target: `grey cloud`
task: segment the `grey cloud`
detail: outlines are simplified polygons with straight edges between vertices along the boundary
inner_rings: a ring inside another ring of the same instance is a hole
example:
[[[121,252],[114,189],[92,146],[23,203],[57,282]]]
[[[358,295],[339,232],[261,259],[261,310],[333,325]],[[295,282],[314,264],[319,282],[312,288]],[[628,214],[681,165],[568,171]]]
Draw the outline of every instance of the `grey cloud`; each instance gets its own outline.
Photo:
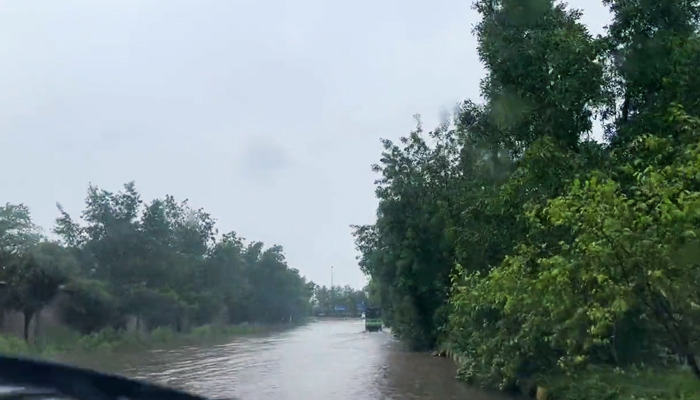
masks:
[[[262,138],[258,138],[244,148],[239,164],[244,175],[249,178],[260,179],[269,179],[274,177],[275,173],[284,170],[292,165],[292,159],[285,149],[272,141],[266,141]]]

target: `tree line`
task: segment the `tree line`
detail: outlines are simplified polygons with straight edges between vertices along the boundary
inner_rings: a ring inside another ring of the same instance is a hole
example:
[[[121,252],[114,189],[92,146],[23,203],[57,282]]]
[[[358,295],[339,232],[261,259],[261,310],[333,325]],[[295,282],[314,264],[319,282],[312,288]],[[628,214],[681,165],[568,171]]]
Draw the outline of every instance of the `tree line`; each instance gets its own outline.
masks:
[[[60,318],[68,326],[86,335],[106,329],[124,329],[130,319],[143,329],[166,327],[179,331],[207,324],[234,324],[246,322],[275,323],[301,320],[310,315],[315,284],[306,280],[297,269],[288,266],[281,246],[265,247],[262,242],[248,242],[232,231],[219,236],[214,218],[201,209],[194,209],[186,203],[169,196],[145,202],[132,183],[126,183],[121,191],[113,192],[90,185],[80,219],[73,218],[58,204],[59,215],[52,230],[60,239],[55,241],[46,238],[32,220],[30,210],[22,204],[0,205],[0,305],[3,314],[12,311],[24,314],[24,338],[29,340],[29,323],[59,297],[63,299]]]
[[[604,34],[594,37],[580,21],[581,12],[561,3],[548,0],[477,0],[474,6],[482,18],[475,28],[479,55],[487,73],[481,84],[482,101],[463,101],[451,119],[426,132],[418,116],[416,129],[396,143],[383,139],[384,150],[377,166],[376,195],[379,201],[375,223],[353,227],[362,270],[371,277],[372,292],[381,299],[384,315],[393,332],[416,349],[447,345],[466,359],[460,376],[484,385],[506,388],[525,378],[546,375],[568,375],[599,366],[627,368],[641,363],[657,367],[684,364],[700,379],[697,361],[700,332],[700,95],[700,7],[697,0],[603,1],[613,14]],[[603,142],[590,139],[594,120],[604,128]]]
[[[366,306],[370,305],[365,289],[355,289],[348,285],[342,286],[334,286],[330,288],[325,286],[315,286],[313,301],[314,305],[313,310],[314,315],[323,315],[327,316],[338,315],[359,316],[362,311],[362,306]]]

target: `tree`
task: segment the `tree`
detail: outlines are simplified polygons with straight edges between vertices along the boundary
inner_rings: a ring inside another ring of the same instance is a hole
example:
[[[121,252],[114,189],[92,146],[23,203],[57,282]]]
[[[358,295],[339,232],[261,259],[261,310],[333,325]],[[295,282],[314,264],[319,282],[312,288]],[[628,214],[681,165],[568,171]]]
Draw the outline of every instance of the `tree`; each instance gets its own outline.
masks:
[[[31,320],[38,315],[45,306],[56,297],[62,284],[67,281],[67,277],[62,270],[49,265],[40,265],[35,256],[30,254],[26,254],[12,257],[2,270],[2,278],[5,283],[5,294],[3,298],[3,309],[15,310],[21,312],[24,317],[23,337],[28,343],[29,339],[29,328]]]
[[[377,167],[377,215],[374,224],[353,227],[360,269],[370,277],[369,296],[379,302],[394,333],[415,347],[448,346],[467,360],[459,375],[485,385],[506,388],[547,375],[575,374],[593,365],[625,367],[641,362],[657,367],[668,363],[667,353],[674,353],[700,377],[697,356],[697,248],[698,147],[698,102],[700,2],[695,1],[604,0],[614,14],[606,35],[594,39],[579,21],[580,12],[550,0],[480,0],[474,5],[482,18],[476,28],[479,55],[488,73],[482,84],[483,105],[465,100],[457,109],[452,124],[442,124],[426,135],[420,125],[397,144],[383,140],[384,149]],[[588,139],[594,115],[604,122],[609,143],[599,143]]]
[[[203,210],[190,208],[189,203],[167,196],[144,203],[133,182],[124,185],[121,191],[113,193],[90,184],[81,220],[76,220],[58,205],[59,213],[54,230],[61,238],[61,242],[50,242],[34,234],[39,231],[31,222],[28,209],[23,206],[6,206],[0,214],[1,240],[5,243],[0,278],[6,281],[2,296],[4,308],[24,312],[26,324],[62,290],[69,297],[63,303],[62,316],[71,327],[86,334],[109,328],[122,329],[135,316],[138,328],[168,327],[180,331],[193,325],[257,322],[275,323],[301,320],[310,314],[311,289],[298,270],[288,266],[281,246],[265,247],[262,242],[247,243],[232,231],[217,240],[216,220]]]
[[[22,204],[16,205],[8,203],[7,202],[5,206],[0,206],[0,251],[11,252],[24,252],[43,239],[40,228],[35,225],[32,221],[29,209],[26,205]]]

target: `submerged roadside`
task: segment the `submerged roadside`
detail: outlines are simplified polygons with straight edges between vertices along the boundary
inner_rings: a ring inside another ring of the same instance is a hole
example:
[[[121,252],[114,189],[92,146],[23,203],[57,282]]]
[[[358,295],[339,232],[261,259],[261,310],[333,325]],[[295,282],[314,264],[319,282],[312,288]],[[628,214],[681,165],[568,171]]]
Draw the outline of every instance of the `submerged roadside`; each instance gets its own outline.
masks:
[[[170,328],[157,328],[148,333],[127,332],[109,329],[87,335],[83,335],[63,327],[57,327],[52,329],[44,335],[28,343],[16,336],[10,334],[0,335],[0,353],[25,356],[63,362],[89,354],[102,355],[112,353],[138,352],[192,345],[223,343],[235,337],[268,333],[282,331],[306,323],[301,321],[294,324],[250,324],[246,323],[235,325],[206,325],[194,328],[187,332],[177,332]]]

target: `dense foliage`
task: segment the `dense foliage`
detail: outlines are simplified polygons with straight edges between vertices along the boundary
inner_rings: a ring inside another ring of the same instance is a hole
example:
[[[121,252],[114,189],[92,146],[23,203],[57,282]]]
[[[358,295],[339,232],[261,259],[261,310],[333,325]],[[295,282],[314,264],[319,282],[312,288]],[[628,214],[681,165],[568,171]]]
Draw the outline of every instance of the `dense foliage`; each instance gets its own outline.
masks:
[[[421,124],[398,144],[385,140],[381,162],[375,166],[379,204],[375,224],[354,227],[361,269],[370,276],[392,330],[416,349],[448,344],[466,358],[461,376],[492,386],[509,387],[520,380],[543,374],[574,374],[593,365],[619,366],[685,364],[700,378],[697,362],[700,321],[700,121],[700,71],[699,2],[695,0],[604,0],[614,16],[605,36],[594,38],[579,20],[581,13],[551,0],[478,0],[475,5],[482,18],[476,29],[479,55],[488,73],[482,84],[483,103],[463,102],[452,120],[425,134]],[[605,142],[589,139],[594,118],[604,125]]]
[[[56,242],[46,239],[32,221],[29,209],[22,205],[7,204],[0,208],[0,278],[5,284],[0,289],[0,305],[4,311],[17,311],[24,314],[26,340],[30,321],[49,304],[62,296],[61,318],[69,326],[85,334],[109,328],[124,329],[129,319],[147,329],[167,327],[180,331],[206,324],[230,324],[246,322],[276,323],[300,320],[310,314],[312,297],[315,286],[286,264],[282,246],[265,247],[261,242],[247,243],[234,232],[218,235],[213,218],[201,209],[197,210],[169,196],[144,204],[133,183],[127,183],[121,192],[111,192],[91,186],[88,191],[85,208],[78,223],[58,205],[60,213],[53,230],[61,239]]]

